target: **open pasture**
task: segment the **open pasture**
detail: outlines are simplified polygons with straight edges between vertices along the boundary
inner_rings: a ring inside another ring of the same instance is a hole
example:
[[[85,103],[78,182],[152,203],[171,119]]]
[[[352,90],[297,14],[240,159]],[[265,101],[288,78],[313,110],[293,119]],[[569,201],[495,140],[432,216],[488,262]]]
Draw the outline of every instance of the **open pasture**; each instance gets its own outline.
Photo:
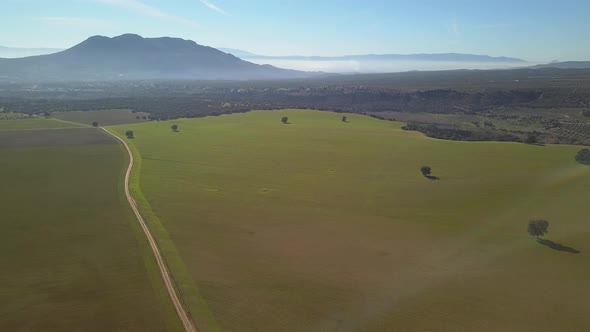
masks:
[[[2,265],[0,276],[0,331],[180,331],[181,327],[167,296],[148,246],[123,194],[123,181],[127,155],[113,138],[94,128],[30,130],[0,132],[0,207],[0,261]],[[39,127],[48,123],[62,123],[54,120],[38,120]]]
[[[0,131],[0,148],[35,147],[45,146],[49,147],[53,146],[76,145],[81,146],[85,145],[108,144],[116,143],[114,138],[105,134],[101,129],[95,128],[61,128],[59,129],[19,130]]]
[[[132,129],[136,138],[128,139],[140,160],[134,181],[135,196],[167,255],[168,261],[199,327],[204,330],[251,331],[576,331],[589,330],[590,288],[586,286],[590,275],[587,193],[590,189],[590,168],[573,161],[579,146],[541,146],[516,143],[469,143],[430,139],[418,133],[400,130],[402,124],[347,113],[348,122],[341,122],[342,114],[304,110],[282,110],[112,127],[120,136]],[[548,241],[541,245],[526,233],[528,220],[540,218],[550,220]],[[422,165],[433,167],[430,180],[419,173]],[[281,124],[281,117],[288,116],[288,124]],[[171,131],[171,124],[178,124],[178,132]]]

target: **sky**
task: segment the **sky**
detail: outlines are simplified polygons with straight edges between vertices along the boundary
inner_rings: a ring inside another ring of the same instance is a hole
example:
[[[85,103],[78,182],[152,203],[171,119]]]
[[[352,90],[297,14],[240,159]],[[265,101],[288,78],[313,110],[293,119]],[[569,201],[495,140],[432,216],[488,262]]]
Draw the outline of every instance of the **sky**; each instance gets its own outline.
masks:
[[[533,62],[577,60],[590,60],[590,39],[586,36],[590,28],[590,0],[486,0],[202,0],[0,0],[0,45],[14,47],[39,47],[68,48],[93,35],[115,36],[125,33],[135,33],[147,37],[170,36],[193,40],[206,46],[235,48],[265,55],[322,55],[329,56],[359,54],[465,53],[517,57]]]

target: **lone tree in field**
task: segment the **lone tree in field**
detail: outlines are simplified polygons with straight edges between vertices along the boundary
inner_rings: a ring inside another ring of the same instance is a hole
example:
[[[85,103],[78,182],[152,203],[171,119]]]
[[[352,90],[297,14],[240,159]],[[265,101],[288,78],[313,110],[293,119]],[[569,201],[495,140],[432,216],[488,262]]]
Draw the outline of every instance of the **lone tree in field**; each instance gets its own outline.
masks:
[[[178,130],[178,125],[174,124],[171,126],[172,131],[177,132]]]
[[[430,166],[422,166],[421,169],[420,169],[423,176],[427,176],[431,175],[432,170]]]
[[[585,149],[581,149],[577,154],[575,158],[577,162],[590,165],[590,150],[586,148]]]
[[[548,233],[549,222],[545,220],[533,220],[528,222],[528,231],[529,235],[534,236],[538,239],[543,236],[547,233]]]
[[[281,118],[281,122],[284,124],[287,124],[288,122],[288,118],[289,117],[285,116]]]
[[[130,139],[133,138],[134,138],[134,134],[132,130],[127,130],[125,133],[126,137]]]
[[[343,116],[342,118],[342,122],[348,122],[347,116]]]
[[[96,121],[92,122],[92,124],[93,127],[98,127],[99,125],[100,124]]]
[[[537,136],[533,133],[529,134],[525,140],[525,143],[528,144],[536,144],[538,141]]]

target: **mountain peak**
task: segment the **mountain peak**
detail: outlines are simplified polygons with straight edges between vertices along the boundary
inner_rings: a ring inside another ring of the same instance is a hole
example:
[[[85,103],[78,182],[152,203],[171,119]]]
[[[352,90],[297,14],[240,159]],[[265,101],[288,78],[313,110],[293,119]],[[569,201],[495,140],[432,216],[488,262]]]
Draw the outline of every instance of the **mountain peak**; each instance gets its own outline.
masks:
[[[94,36],[71,48],[60,53],[32,58],[16,59],[10,62],[0,61],[0,72],[8,77],[23,78],[74,80],[146,79],[262,79],[308,77],[309,73],[281,69],[270,66],[263,66],[242,60],[213,48],[200,45],[190,40],[166,37],[158,38],[147,38],[134,34],[124,34],[116,37]]]
[[[89,37],[86,41],[108,40],[141,40],[145,39],[141,36],[137,34],[130,33],[126,33],[118,36],[110,37],[101,35],[97,35]]]
[[[119,36],[114,37],[111,39],[128,40],[142,40],[145,39],[141,36],[136,34],[131,33],[127,33]]]

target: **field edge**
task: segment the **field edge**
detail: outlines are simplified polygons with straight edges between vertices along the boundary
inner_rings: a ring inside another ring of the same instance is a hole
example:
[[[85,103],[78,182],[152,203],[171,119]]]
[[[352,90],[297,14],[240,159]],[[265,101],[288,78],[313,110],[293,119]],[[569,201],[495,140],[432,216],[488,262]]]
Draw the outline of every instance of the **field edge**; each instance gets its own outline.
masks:
[[[129,205],[126,198],[124,189],[125,185],[125,175],[127,167],[129,163],[129,155],[122,144],[117,144],[120,151],[124,156],[124,164],[120,171],[118,185],[119,198],[122,204],[127,207],[128,215],[128,221],[135,237],[148,277],[163,307],[165,320],[170,331],[184,331],[184,330],[176,312],[170,302],[170,298],[162,280],[157,264],[149,246],[148,242]]]
[[[145,197],[141,189],[141,181],[142,157],[132,140],[126,138],[123,132],[119,132],[122,126],[108,126],[107,128],[114,134],[125,141],[130,148],[135,160],[130,179],[129,188],[141,214],[153,234],[167,267],[169,268],[170,274],[174,287],[177,292],[185,310],[199,331],[203,329],[207,331],[221,331],[220,327],[209,308],[207,303],[201,294],[199,288],[192,278],[176,247],[164,225],[152,209],[148,201]],[[157,275],[152,278],[158,278],[159,282],[158,284],[162,284],[162,279],[155,265],[155,259],[150,251],[149,263]],[[145,236],[138,225],[134,229],[138,231],[138,236],[142,237],[145,243]],[[166,292],[166,301],[170,301],[168,294]],[[160,288],[165,292],[164,287]]]

